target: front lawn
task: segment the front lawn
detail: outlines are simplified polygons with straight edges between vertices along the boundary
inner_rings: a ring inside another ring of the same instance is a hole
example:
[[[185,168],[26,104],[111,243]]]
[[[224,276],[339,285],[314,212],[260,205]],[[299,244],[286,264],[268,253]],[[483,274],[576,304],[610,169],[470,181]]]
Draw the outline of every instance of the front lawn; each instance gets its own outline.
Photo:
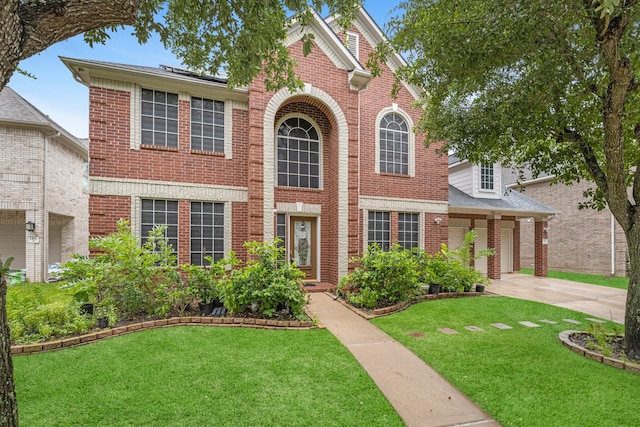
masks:
[[[146,331],[109,339],[83,347],[13,358],[21,424],[25,426],[273,426],[399,426],[404,424],[395,411],[350,353],[326,330],[294,330],[286,331],[215,327],[175,327]]]
[[[548,277],[572,281],[609,287],[628,290],[629,278],[627,277],[619,277],[615,276],[613,277],[591,274],[554,271],[548,271]],[[521,269],[520,273],[533,275],[533,270],[531,269]]]
[[[504,426],[542,427],[555,426],[625,426],[640,425],[640,396],[640,375],[607,366],[578,355],[559,344],[558,335],[560,331],[572,329],[586,329],[589,322],[583,319],[589,315],[540,303],[502,297],[483,297],[439,300],[419,303],[402,312],[373,320],[375,324],[411,350],[451,382]],[[492,327],[492,323],[508,324],[513,329],[503,330]],[[450,335],[440,332],[437,328],[450,328],[456,330],[457,334]],[[521,325],[519,321],[531,321],[541,326],[532,328]],[[485,330],[481,332],[467,331],[464,326],[476,326]],[[572,325],[562,319],[573,319],[583,322],[582,325]],[[542,323],[542,319],[552,320],[558,324]]]

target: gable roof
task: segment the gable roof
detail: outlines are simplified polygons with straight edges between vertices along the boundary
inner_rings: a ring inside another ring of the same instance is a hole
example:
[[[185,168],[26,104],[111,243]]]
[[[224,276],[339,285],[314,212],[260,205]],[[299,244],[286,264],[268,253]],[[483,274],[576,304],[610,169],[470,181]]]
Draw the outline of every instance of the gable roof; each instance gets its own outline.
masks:
[[[311,9],[313,19],[303,29],[301,23],[294,17],[291,25],[289,29],[287,38],[284,42],[285,46],[289,46],[294,43],[300,40],[305,33],[309,33],[314,35],[314,42],[333,62],[339,68],[349,71],[349,82],[354,88],[359,89],[365,87],[372,77],[371,73],[365,69],[344,44],[325,19],[321,18],[315,10]]]
[[[88,148],[83,143],[30,103],[7,85],[0,93],[0,124],[9,127],[19,127],[36,128],[51,136],[59,136],[63,142],[70,148],[87,157],[88,153]]]
[[[502,199],[496,199],[474,198],[453,186],[449,184],[449,213],[495,213],[505,215],[513,215],[521,217],[545,217],[557,215],[559,212],[525,195],[514,190],[502,186]]]
[[[362,5],[355,17],[353,24],[365,38],[370,45],[375,48],[379,43],[388,40],[380,27]],[[386,65],[394,72],[407,64],[406,60],[398,53],[395,52],[387,58]],[[423,91],[420,87],[401,81],[403,85],[415,99],[419,98]],[[337,25],[337,17],[331,16],[324,21],[334,30]]]

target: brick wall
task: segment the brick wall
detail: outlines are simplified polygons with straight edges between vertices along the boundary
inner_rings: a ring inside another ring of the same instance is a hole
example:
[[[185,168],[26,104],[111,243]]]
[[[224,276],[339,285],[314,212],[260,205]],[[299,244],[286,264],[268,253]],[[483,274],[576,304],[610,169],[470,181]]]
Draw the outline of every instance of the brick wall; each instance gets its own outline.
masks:
[[[560,214],[548,222],[548,269],[553,270],[607,275],[611,273],[611,215],[608,209],[599,212],[592,209],[578,210],[578,204],[585,201],[581,194],[593,184],[585,182],[576,183],[570,186],[560,184],[551,186],[548,181],[528,185],[523,193],[557,210]],[[521,250],[521,268],[532,268],[534,253],[534,223],[523,219],[521,226],[522,245]],[[614,232],[615,275],[623,276],[627,275],[626,258],[626,239],[620,226],[615,222]]]

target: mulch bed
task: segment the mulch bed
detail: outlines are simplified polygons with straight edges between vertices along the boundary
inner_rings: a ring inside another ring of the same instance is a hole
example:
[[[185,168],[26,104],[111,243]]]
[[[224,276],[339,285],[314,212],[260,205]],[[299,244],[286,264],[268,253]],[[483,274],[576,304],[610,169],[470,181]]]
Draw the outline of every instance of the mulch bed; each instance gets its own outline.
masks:
[[[607,356],[621,361],[628,360],[640,364],[640,356],[636,356],[635,358],[631,358],[626,355],[624,341],[624,336],[611,337],[610,345],[613,352],[611,356]],[[569,338],[573,343],[597,353],[601,354],[603,353],[591,345],[593,344],[598,344],[591,334],[583,332],[570,333]]]

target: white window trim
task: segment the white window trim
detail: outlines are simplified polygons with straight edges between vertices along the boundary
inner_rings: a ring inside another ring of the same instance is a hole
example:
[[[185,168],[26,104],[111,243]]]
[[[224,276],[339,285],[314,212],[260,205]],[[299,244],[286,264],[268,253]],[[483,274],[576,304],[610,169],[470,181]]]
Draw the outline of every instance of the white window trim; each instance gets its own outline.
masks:
[[[408,114],[403,110],[395,105],[382,109],[376,118],[375,127],[375,173],[380,175],[380,122],[384,116],[390,113],[394,113],[398,114],[406,121],[408,128],[408,176],[411,177],[415,177],[415,134],[413,130],[414,126],[413,122]]]
[[[496,169],[495,164],[482,163],[478,166],[479,190],[481,192],[486,192],[491,193],[495,192],[496,183],[496,179],[495,175],[496,173]],[[492,188],[482,188],[483,182],[483,166],[490,166],[492,171]]]
[[[314,127],[318,134],[319,146],[319,188],[295,187],[282,187],[285,188],[291,188],[301,190],[323,190],[323,175],[324,167],[323,152],[324,144],[322,131],[315,120],[306,114],[300,113],[289,113],[282,117],[276,124],[274,131],[274,148],[273,157],[275,161],[274,174],[274,179],[275,187],[280,187],[277,185],[278,181],[278,159],[277,155],[278,147],[277,140],[278,136],[277,131],[283,122],[291,118],[300,118],[306,120]]]

